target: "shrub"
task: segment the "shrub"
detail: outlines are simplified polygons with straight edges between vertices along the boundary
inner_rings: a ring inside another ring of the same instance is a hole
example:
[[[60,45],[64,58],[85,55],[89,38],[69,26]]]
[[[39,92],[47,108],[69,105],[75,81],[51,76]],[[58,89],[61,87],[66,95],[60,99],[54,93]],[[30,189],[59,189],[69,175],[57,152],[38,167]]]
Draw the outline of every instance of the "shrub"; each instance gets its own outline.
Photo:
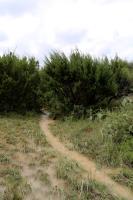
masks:
[[[25,57],[21,58],[18,57],[12,53],[10,53],[0,57],[0,112],[4,112],[15,111],[23,112],[27,111],[34,110],[36,111],[40,109],[40,99],[39,95],[40,91],[39,89],[40,79],[38,64],[38,62],[34,59],[36,58],[29,58]]]
[[[133,110],[132,112],[133,105],[129,103],[124,107],[123,107],[115,114],[112,113],[107,119],[104,127],[102,131],[104,143],[106,140],[108,150],[108,154],[111,155],[107,157],[110,158],[109,162],[115,161],[117,163],[120,157],[120,163],[124,165],[129,165],[127,166],[132,167],[133,165],[133,156],[132,152],[133,142],[133,120],[132,115],[133,117]],[[109,146],[112,148],[108,148]],[[117,154],[118,152],[118,156]]]
[[[42,71],[43,77],[42,81],[42,85],[44,85],[45,97],[46,102],[45,106],[56,116],[69,114],[79,108],[79,113],[82,112],[84,113],[84,110],[92,108],[97,108],[107,106],[112,99],[116,98],[128,93],[130,86],[130,80],[128,72],[127,62],[122,60],[117,57],[109,61],[107,58],[101,59],[97,59],[93,58],[89,55],[85,55],[76,50],[68,57],[63,53],[53,52],[48,59],[46,58],[44,69]]]

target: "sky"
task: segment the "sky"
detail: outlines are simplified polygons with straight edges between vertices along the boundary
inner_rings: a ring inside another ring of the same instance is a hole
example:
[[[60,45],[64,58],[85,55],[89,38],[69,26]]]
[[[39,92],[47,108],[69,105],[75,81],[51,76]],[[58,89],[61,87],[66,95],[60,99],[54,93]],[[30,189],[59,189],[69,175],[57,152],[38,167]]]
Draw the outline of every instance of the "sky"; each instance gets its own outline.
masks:
[[[122,58],[130,60],[133,60],[133,0],[0,0],[0,54],[12,51],[20,55],[34,56],[41,61],[44,60],[45,56],[48,56],[51,51],[56,50],[63,51],[68,55],[73,50],[78,48],[82,52],[91,54],[92,56],[101,57],[105,56],[114,57],[116,54]]]

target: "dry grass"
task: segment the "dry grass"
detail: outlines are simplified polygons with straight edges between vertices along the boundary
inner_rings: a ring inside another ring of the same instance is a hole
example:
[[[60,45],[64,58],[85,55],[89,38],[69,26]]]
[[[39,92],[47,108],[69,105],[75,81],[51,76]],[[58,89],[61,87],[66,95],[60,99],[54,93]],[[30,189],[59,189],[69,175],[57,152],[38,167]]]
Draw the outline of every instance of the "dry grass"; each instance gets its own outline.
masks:
[[[42,200],[44,196],[53,196],[53,189],[52,180],[49,180],[49,175],[47,171],[52,164],[54,159],[56,158],[56,154],[47,142],[45,136],[40,129],[39,124],[39,116],[30,113],[24,116],[13,114],[8,115],[0,116],[0,199],[6,200],[10,200],[33,199],[33,197],[37,199]],[[38,194],[42,192],[42,195]]]
[[[76,162],[64,157],[60,159],[57,164],[57,177],[65,180],[67,186],[64,192],[66,196],[66,199],[70,199],[74,200],[78,199],[83,200],[93,200],[91,199],[100,200],[120,200],[120,198],[118,198],[110,194],[110,193],[106,187],[102,185],[91,179],[91,178],[90,174],[87,174]]]

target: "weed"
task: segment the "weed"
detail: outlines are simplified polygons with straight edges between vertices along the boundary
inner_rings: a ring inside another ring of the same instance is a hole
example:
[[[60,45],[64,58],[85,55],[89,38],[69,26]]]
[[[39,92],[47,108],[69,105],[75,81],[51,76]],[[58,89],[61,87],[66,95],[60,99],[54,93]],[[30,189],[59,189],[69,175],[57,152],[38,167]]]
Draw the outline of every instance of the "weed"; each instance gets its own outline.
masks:
[[[9,163],[10,161],[10,157],[9,159],[8,155],[4,154],[0,154],[0,163],[5,164]]]
[[[39,179],[41,182],[47,184],[45,185],[50,185],[51,184],[49,178],[49,174],[42,171],[43,170],[38,170],[37,175],[39,178]]]

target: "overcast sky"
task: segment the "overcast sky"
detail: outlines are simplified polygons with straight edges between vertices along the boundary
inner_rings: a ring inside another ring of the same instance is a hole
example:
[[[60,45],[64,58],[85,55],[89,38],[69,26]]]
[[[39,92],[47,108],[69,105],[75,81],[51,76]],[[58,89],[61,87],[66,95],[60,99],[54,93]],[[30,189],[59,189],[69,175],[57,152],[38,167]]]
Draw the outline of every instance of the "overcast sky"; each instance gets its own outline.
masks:
[[[70,53],[72,49],[79,48],[81,51],[89,53],[95,56],[106,56],[113,57],[116,53],[121,57],[131,60],[133,59],[133,0],[0,0],[0,54],[4,53],[10,50],[22,55],[33,55],[40,59],[44,59],[44,56],[48,54],[51,50],[61,50],[68,54]]]

